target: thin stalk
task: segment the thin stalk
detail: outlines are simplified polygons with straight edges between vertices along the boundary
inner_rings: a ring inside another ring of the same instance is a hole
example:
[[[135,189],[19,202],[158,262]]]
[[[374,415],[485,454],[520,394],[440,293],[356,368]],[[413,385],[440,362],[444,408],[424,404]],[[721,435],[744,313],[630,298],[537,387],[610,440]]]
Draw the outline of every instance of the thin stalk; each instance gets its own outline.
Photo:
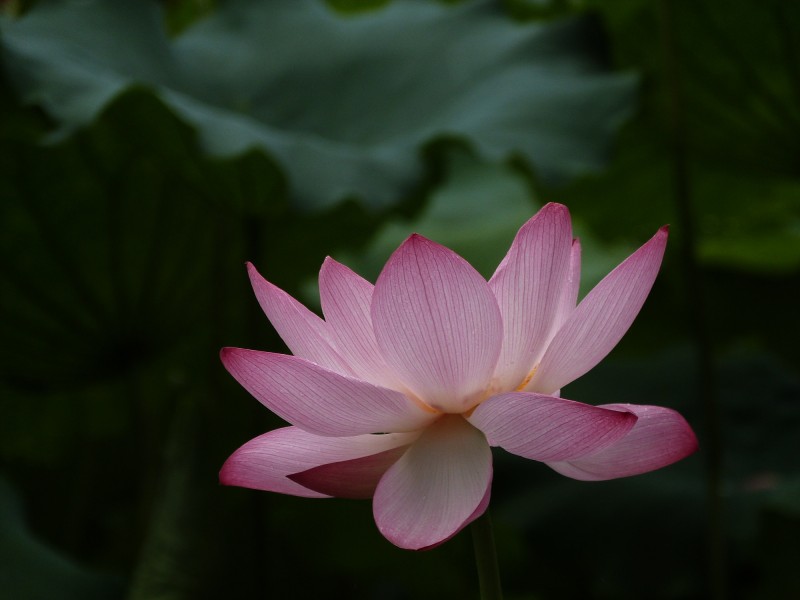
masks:
[[[488,510],[470,525],[479,579],[480,595],[481,600],[502,600],[503,597],[491,519]]]
[[[678,223],[681,233],[681,262],[689,298],[689,313],[696,352],[696,366],[699,378],[698,385],[704,413],[708,526],[709,586],[713,600],[722,600],[727,597],[723,515],[724,509],[721,490],[722,448],[718,395],[712,344],[706,321],[705,297],[702,278],[698,264],[695,220],[692,209],[692,193],[687,146],[688,134],[678,52],[670,0],[659,0],[662,49],[669,105],[671,131],[670,150],[672,165],[673,195]]]

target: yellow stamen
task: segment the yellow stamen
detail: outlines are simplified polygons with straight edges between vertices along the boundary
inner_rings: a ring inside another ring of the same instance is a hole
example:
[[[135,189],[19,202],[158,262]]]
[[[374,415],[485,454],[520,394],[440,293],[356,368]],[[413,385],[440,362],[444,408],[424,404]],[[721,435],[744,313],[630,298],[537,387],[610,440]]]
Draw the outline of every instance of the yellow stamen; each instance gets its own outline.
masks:
[[[533,367],[533,368],[524,379],[521,384],[517,387],[515,391],[522,391],[529,383],[533,377],[536,372],[538,365]]]
[[[401,391],[416,404],[425,411],[434,414],[439,414],[444,412],[433,407],[425,402],[415,394],[406,388]]]

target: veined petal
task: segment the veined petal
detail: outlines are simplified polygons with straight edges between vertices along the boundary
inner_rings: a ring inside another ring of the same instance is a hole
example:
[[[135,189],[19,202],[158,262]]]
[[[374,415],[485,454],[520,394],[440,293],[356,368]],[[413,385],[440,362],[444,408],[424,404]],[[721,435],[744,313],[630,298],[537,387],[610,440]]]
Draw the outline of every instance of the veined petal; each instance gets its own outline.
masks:
[[[445,415],[425,430],[420,437],[396,463],[388,469],[379,483],[374,496],[373,509],[376,522],[383,535],[398,547],[410,549],[421,549],[436,545],[451,537],[477,516],[481,507],[485,510],[488,489],[492,475],[491,450],[483,434],[457,415]]]
[[[326,324],[322,319],[284,291],[262,277],[251,263],[246,263],[252,286],[259,304],[275,329],[293,354],[341,374],[349,375],[353,374],[333,347]]]
[[[314,435],[296,427],[286,427],[269,432],[250,440],[232,454],[224,464],[220,472],[220,483],[230,485],[307,497],[327,497],[327,495],[307,488],[289,479],[289,475],[318,467],[327,463],[355,460],[386,452],[410,444],[417,434],[364,435],[352,437],[326,437]]]
[[[372,498],[376,487],[380,479],[388,468],[397,461],[408,448],[407,444],[375,454],[355,459],[336,462],[318,466],[289,476],[290,479],[309,489],[331,496],[358,499]],[[414,434],[402,434],[408,436]]]
[[[485,493],[481,501],[473,512],[464,522],[459,529],[455,531],[449,536],[434,544],[420,548],[418,550],[430,550],[448,541],[458,534],[461,530],[474,521],[479,517],[484,514],[490,503],[491,496],[492,476],[487,484]]]
[[[339,353],[359,379],[393,389],[399,389],[401,385],[397,377],[385,362],[376,342],[370,311],[374,286],[345,266],[329,257],[324,262],[319,276],[320,296],[325,319]]]
[[[572,231],[568,209],[563,205],[551,203],[545,206],[519,230],[508,252],[488,284],[494,293],[503,319],[503,345],[495,372],[496,385],[503,390],[516,388],[540,358],[551,335],[565,290],[569,285],[569,271],[572,242]]]
[[[546,350],[530,383],[526,386],[525,391],[549,393],[564,386],[589,371],[612,350],[628,329],[641,308],[654,282],[664,254],[668,234],[667,227],[662,227],[653,237],[606,276],[582,301],[555,335]]]
[[[289,422],[311,433],[333,436],[351,436],[369,433],[412,431],[421,428],[437,417],[432,411],[424,410],[402,393],[338,374],[303,359],[288,355],[235,348],[224,348],[221,352],[221,359],[227,369],[242,386],[270,410]]]
[[[607,447],[623,437],[634,427],[637,417],[633,414],[594,406],[552,396],[522,392],[498,394],[480,404],[469,418],[470,422],[484,433],[492,446],[499,446],[512,453],[537,461],[559,461],[585,456]]]
[[[581,265],[581,247],[580,240],[576,238],[572,242],[569,262],[569,266],[565,283],[563,287],[563,291],[554,320],[554,326],[547,341],[548,345],[552,338],[566,321],[576,308],[580,285]]]
[[[409,237],[391,256],[376,283],[371,311],[377,342],[385,359],[409,388],[431,406],[446,412],[460,412],[467,409],[489,382],[499,355],[502,342],[502,320],[496,300],[487,283],[465,260],[450,250],[416,234]]]
[[[641,474],[667,466],[690,455],[697,450],[698,444],[695,434],[682,416],[671,409],[655,406],[619,404],[610,404],[603,407],[612,410],[632,413],[638,417],[636,424],[626,435],[613,444],[600,451],[576,460],[561,462],[547,462],[549,466],[561,474],[575,479],[593,481],[610,479]]]

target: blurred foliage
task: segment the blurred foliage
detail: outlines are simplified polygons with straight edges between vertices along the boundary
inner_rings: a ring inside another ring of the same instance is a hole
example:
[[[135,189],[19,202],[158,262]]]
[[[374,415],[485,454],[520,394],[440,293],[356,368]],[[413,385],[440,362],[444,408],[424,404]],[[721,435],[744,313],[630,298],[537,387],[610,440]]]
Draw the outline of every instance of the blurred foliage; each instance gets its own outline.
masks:
[[[505,0],[477,2],[347,0],[276,2],[173,0],[166,2],[13,2],[4,7],[0,91],[0,324],[0,557],[0,588],[22,600],[72,598],[152,598],[339,597],[384,599],[474,597],[476,588],[468,533],[424,554],[399,551],[379,536],[366,502],[305,500],[216,486],[216,471],[236,445],[280,423],[226,376],[215,355],[222,344],[284,350],[249,293],[243,262],[251,259],[276,285],[313,299],[312,282],[325,254],[333,254],[372,278],[395,245],[415,230],[453,247],[489,276],[521,224],[547,200],[568,203],[583,244],[583,288],[591,285],[665,222],[674,226],[662,275],[635,326],[608,360],[564,392],[578,401],[656,403],[679,409],[704,433],[687,315],[692,298],[676,249],[685,233],[675,226],[674,189],[688,182],[721,388],[729,579],[736,598],[777,599],[799,597],[800,472],[794,459],[800,422],[797,334],[800,260],[800,5],[779,0],[722,2]],[[702,438],[700,454],[675,467],[629,480],[586,484],[561,478],[544,467],[498,452],[493,507],[508,598],[707,598]],[[612,136],[628,114],[612,159],[602,171]],[[676,180],[675,160],[687,161],[689,182]],[[631,91],[639,81],[638,109]]]
[[[627,0],[618,3],[588,2],[608,23],[617,63],[643,72],[643,106],[636,118],[626,128],[619,143],[620,150],[608,171],[569,190],[561,196],[576,209],[593,208],[595,221],[611,230],[624,224],[629,232],[655,213],[668,218],[675,182],[672,178],[674,153],[682,151],[689,162],[701,260],[709,266],[747,270],[753,273],[779,272],[790,274],[800,267],[800,84],[800,47],[797,43],[800,20],[800,5],[776,0],[761,2],[687,2]],[[602,217],[603,198],[629,198],[621,215],[625,223]],[[681,111],[679,129],[669,105],[677,97]],[[665,34],[673,37],[675,52],[667,52]],[[672,74],[669,67],[670,60],[678,66]]]
[[[423,210],[410,217],[402,216],[391,218],[379,228],[368,248],[358,256],[344,256],[344,260],[364,276],[374,281],[393,250],[413,231],[434,239],[462,255],[488,279],[503,258],[518,229],[540,205],[527,172],[511,165],[484,162],[462,145],[451,145],[441,151],[443,175],[440,185],[432,189],[425,201]],[[578,218],[573,220],[574,234],[580,238],[583,247],[581,288],[587,291],[636,248],[628,244],[605,244],[598,242],[589,228]],[[487,210],[489,200],[491,209]]]
[[[0,478],[0,553],[3,557],[3,563],[0,569],[0,581],[5,597],[38,600],[53,598],[56,592],[58,598],[73,600],[83,600],[108,599],[118,597],[122,590],[122,580],[103,573],[98,573],[79,566],[32,535],[25,525],[23,511],[19,495],[6,480]]]
[[[156,5],[133,0],[43,4],[20,20],[1,25],[9,71],[26,100],[39,103],[59,120],[62,135],[92,120],[115,95],[133,83],[149,86],[176,113],[195,126],[206,149],[219,156],[231,156],[255,147],[269,152],[285,170],[299,205],[315,208],[328,206],[348,195],[357,195],[369,206],[380,208],[398,200],[420,174],[416,148],[441,133],[467,137],[490,159],[521,151],[547,179],[560,180],[602,165],[609,136],[630,111],[633,78],[602,71],[591,53],[593,24],[582,19],[520,28],[480,0],[449,7],[429,2],[392,3],[384,9],[342,19],[317,0],[231,0],[173,40],[167,38]]]

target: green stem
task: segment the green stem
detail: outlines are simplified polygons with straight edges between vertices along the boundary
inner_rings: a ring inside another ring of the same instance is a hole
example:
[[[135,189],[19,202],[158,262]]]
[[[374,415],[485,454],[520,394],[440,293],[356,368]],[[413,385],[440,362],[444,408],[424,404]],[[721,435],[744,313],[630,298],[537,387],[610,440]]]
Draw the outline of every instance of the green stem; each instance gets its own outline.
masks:
[[[470,525],[477,567],[479,578],[480,596],[482,600],[502,600],[502,591],[493,531],[491,519],[488,510]]]

